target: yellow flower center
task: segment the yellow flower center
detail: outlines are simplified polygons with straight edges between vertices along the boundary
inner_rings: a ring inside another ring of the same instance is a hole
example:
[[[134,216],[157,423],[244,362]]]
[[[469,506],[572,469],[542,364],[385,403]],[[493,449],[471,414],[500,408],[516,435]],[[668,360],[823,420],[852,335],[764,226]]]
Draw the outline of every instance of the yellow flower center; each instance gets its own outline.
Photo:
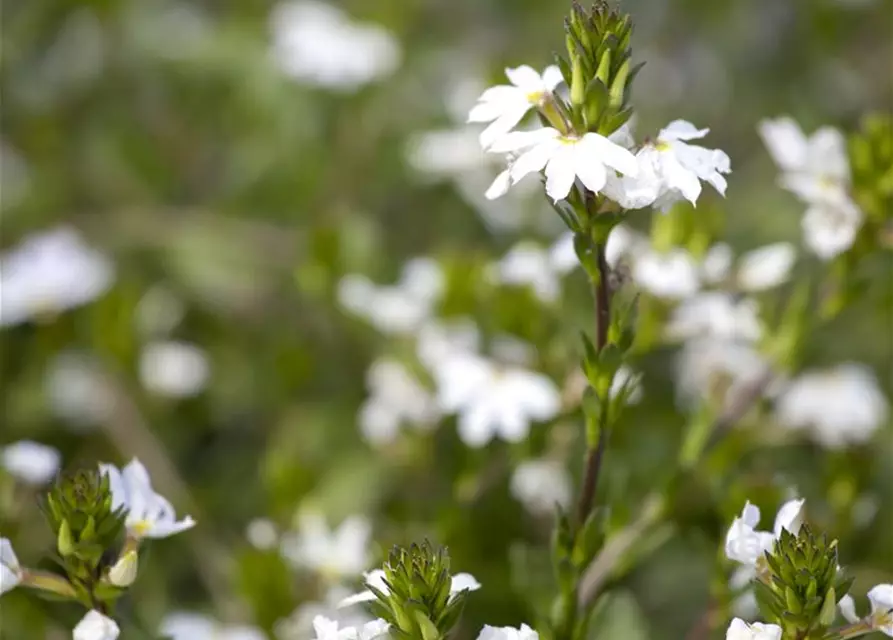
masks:
[[[534,91],[526,94],[527,99],[531,104],[538,105],[542,102],[545,96],[545,92],[541,91]]]
[[[132,535],[135,537],[140,538],[142,537],[152,529],[152,523],[147,520],[140,520],[131,526]]]

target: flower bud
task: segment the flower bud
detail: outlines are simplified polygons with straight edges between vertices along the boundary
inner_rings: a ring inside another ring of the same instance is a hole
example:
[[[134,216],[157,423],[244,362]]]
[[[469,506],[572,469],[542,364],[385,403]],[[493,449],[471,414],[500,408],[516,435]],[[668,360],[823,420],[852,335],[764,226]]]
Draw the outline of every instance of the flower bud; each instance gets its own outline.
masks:
[[[129,587],[136,579],[138,572],[138,553],[133,550],[125,552],[109,570],[107,576],[109,582],[113,585],[119,587]]]

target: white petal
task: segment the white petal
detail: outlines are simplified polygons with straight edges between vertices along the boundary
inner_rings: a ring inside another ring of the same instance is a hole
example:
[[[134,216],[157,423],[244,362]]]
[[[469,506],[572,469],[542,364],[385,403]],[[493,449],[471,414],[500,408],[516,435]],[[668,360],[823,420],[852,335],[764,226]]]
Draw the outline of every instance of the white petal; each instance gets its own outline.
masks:
[[[510,170],[506,169],[497,176],[485,193],[486,199],[493,200],[505,195],[508,191],[511,185],[511,177]]]
[[[745,289],[749,291],[760,291],[770,289],[784,282],[789,278],[791,269],[796,259],[796,250],[791,243],[779,242],[751,251],[742,256],[738,272],[738,283]]]
[[[692,204],[696,204],[698,198],[701,192],[701,186],[697,175],[682,164],[674,152],[671,151],[661,152],[661,165],[662,173],[666,181],[667,186],[678,191]]]
[[[774,533],[776,538],[780,536],[783,528],[796,535],[802,525],[804,516],[803,509],[805,503],[804,499],[787,501],[779,510],[774,525]]]
[[[555,202],[567,198],[576,178],[575,169],[575,153],[573,145],[561,144],[561,146],[550,153],[551,157],[546,166],[546,192]]]
[[[514,161],[510,169],[511,180],[514,184],[519,181],[528,174],[538,172],[544,169],[549,161],[556,153],[560,143],[556,142],[549,142],[537,145],[524,153]]]
[[[505,73],[512,84],[520,88],[526,92],[531,92],[541,91],[545,88],[543,78],[531,67],[527,65],[522,65],[515,68],[506,68]]]
[[[860,619],[856,612],[854,600],[851,595],[847,594],[838,602],[839,609],[843,617],[850,623],[856,623]]]
[[[674,120],[658,133],[658,139],[662,141],[679,140],[689,140],[702,138],[709,133],[709,128],[698,129],[692,124],[684,120]]]
[[[73,631],[73,640],[116,640],[120,634],[120,630],[116,622],[95,610],[90,610],[81,620],[76,626]]]
[[[786,117],[773,120],[764,120],[759,124],[758,131],[775,163],[782,169],[786,171],[794,171],[802,169],[806,165],[808,152],[806,138],[798,124],[790,118]]]
[[[368,590],[346,597],[338,603],[338,608],[346,607],[351,605],[374,601],[376,600],[376,595],[371,591]]]
[[[480,135],[480,140],[481,146],[485,149],[489,149],[497,140],[511,131],[523,118],[530,109],[530,105],[527,103],[519,103],[508,106],[503,113],[486,128]]]
[[[498,417],[494,413],[494,408],[491,402],[479,402],[463,412],[460,416],[457,425],[459,436],[463,443],[472,448],[478,448],[482,447],[491,441],[498,426]]]
[[[744,523],[751,527],[756,527],[759,523],[761,517],[759,508],[748,501],[743,509],[741,518]]]
[[[468,573],[456,573],[452,578],[450,593],[453,594],[463,591],[475,591],[481,588],[481,585],[474,576]]]
[[[605,185],[607,178],[605,167],[600,158],[591,153],[592,149],[589,145],[582,142],[574,145],[574,171],[586,188],[594,193],[600,192]]]
[[[637,177],[639,170],[639,163],[631,152],[601,135],[594,133],[586,133],[582,139],[583,144],[590,147],[603,164],[611,167],[629,177]]]
[[[549,65],[544,71],[542,75],[542,81],[546,90],[553,92],[555,89],[564,79],[559,67],[556,65]]]
[[[489,147],[488,151],[492,153],[513,153],[539,145],[543,143],[560,137],[560,133],[556,129],[549,127],[544,127],[531,131],[515,131],[502,136]]]

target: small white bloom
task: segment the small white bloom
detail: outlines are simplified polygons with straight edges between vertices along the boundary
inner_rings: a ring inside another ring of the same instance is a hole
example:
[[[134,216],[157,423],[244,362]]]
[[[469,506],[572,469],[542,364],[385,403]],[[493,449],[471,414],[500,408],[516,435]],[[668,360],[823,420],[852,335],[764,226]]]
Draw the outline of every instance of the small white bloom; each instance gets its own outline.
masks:
[[[845,140],[840,132],[830,127],[823,127],[807,138],[796,122],[787,116],[773,120],[763,120],[759,126],[759,132],[771,155],[783,174],[780,181],[783,187],[791,191],[808,203],[818,203],[829,199],[837,200],[848,187],[850,172]]]
[[[538,640],[538,633],[525,624],[522,624],[520,628],[508,627],[496,627],[485,625],[478,636],[477,640]]]
[[[622,223],[611,229],[605,248],[606,263],[613,268],[617,267],[620,262],[625,260],[635,263],[636,256],[647,254],[650,250],[650,241],[646,236],[631,229]]]
[[[489,274],[497,283],[520,286],[530,286],[541,301],[549,303],[554,301],[558,298],[560,291],[560,285],[559,274],[554,268],[550,254],[537,245],[529,243],[520,243],[513,248],[497,263],[491,266]]]
[[[53,478],[59,470],[61,463],[61,455],[58,450],[50,446],[27,440],[21,440],[0,449],[0,465],[11,475],[28,484],[37,485],[43,485]]]
[[[805,245],[819,258],[827,261],[841,254],[852,246],[862,225],[864,214],[844,193],[837,198],[827,199],[811,204],[804,215],[801,222]]]
[[[340,627],[337,621],[319,615],[314,618],[313,623],[315,635],[315,640],[373,640],[386,634],[389,628],[389,624],[380,618],[364,624],[360,627]]]
[[[779,242],[755,249],[743,255],[740,260],[737,273],[737,283],[743,290],[756,292],[771,289],[787,281],[796,258],[796,250],[791,243]]]
[[[703,338],[715,338],[753,342],[759,339],[763,333],[756,302],[748,298],[738,298],[726,292],[712,291],[702,293],[685,300],[674,309],[665,329],[666,336],[673,340]]]
[[[475,353],[479,350],[480,333],[475,323],[466,317],[461,319],[446,321],[437,320],[426,323],[419,331],[416,350],[419,361],[432,371],[436,370],[441,364],[456,354]]]
[[[865,619],[873,628],[888,636],[893,637],[893,584],[879,584],[872,588],[867,594],[871,607],[870,613]],[[858,623],[861,619],[856,612],[854,599],[849,595],[845,595],[838,603],[842,616],[850,623]]]
[[[644,290],[654,296],[665,299],[677,300],[686,298],[695,294],[700,286],[698,265],[687,251],[677,248],[664,252],[650,250],[636,257],[633,262],[632,275],[636,283]]]
[[[545,170],[547,193],[555,202],[567,198],[577,178],[589,190],[596,193],[601,191],[605,185],[609,171],[615,170],[629,176],[637,175],[639,167],[635,157],[627,150],[603,136],[590,132],[581,136],[564,135],[554,128],[546,127],[534,131],[524,132],[513,132],[505,135],[490,147],[490,152],[520,154],[510,165],[510,177],[512,185],[529,174]]]
[[[135,457],[122,471],[110,464],[100,464],[100,471],[104,474],[108,475],[114,508],[124,507],[128,512],[125,522],[129,535],[138,538],[165,538],[193,527],[196,523],[189,515],[177,522],[174,509],[170,502],[162,496],[154,492],[148,472]]]
[[[476,354],[466,353],[446,358],[432,372],[438,387],[437,396],[443,412],[459,414],[458,427],[460,438],[469,446],[481,448],[497,436],[509,442],[518,442],[527,437],[531,422],[549,420],[559,413],[561,404],[560,392],[550,379],[540,374],[517,367],[503,367]]]
[[[20,584],[23,576],[23,572],[9,539],[5,538],[0,538],[0,595],[11,590]]]
[[[720,242],[712,245],[707,252],[701,261],[701,276],[704,282],[713,285],[722,283],[729,278],[734,260],[734,253],[732,249],[728,244]]]
[[[871,370],[860,364],[846,363],[825,371],[808,371],[792,381],[782,392],[776,407],[776,417],[779,422],[794,429],[809,429],[814,437],[823,445],[830,448],[839,448],[868,441],[885,420],[888,414],[888,403]]]
[[[749,344],[717,338],[705,337],[693,339],[685,343],[678,355],[676,365],[677,394],[681,404],[686,405],[706,397],[711,398],[719,394],[722,399],[735,397],[740,390],[754,384],[766,373],[768,365],[764,357]]]
[[[274,58],[284,72],[297,80],[337,91],[350,92],[393,73],[399,65],[401,57],[400,46],[391,33],[381,26],[355,23],[334,5],[309,0],[297,2],[283,2],[276,6],[271,15]]]
[[[95,610],[90,610],[81,620],[73,630],[73,640],[115,640],[119,637],[120,629],[115,621]]]
[[[142,351],[139,362],[139,375],[143,386],[152,393],[173,398],[183,398],[195,396],[205,388],[209,377],[209,364],[204,351],[194,344],[177,341],[151,342]]]
[[[165,617],[160,626],[160,634],[173,640],[266,640],[267,636],[257,627],[245,625],[225,625],[206,615],[184,611],[171,613]]]
[[[485,148],[490,147],[497,139],[511,131],[531,109],[544,106],[551,98],[554,91],[563,79],[559,68],[554,65],[547,67],[541,75],[526,64],[516,68],[506,68],[505,73],[512,85],[499,85],[486,89],[478,99],[477,103],[471,110],[468,117],[468,123],[492,123],[480,134],[480,144]]]
[[[303,601],[288,617],[278,620],[274,627],[274,635],[279,640],[306,640],[314,635],[313,620],[318,616],[322,616],[328,619],[336,621],[342,627],[354,627],[359,628],[374,620],[360,607],[350,607],[338,608],[340,602],[352,594],[352,590],[340,584],[334,584],[327,588],[321,601]]]
[[[451,129],[428,131],[415,136],[409,143],[406,155],[408,163],[415,171],[428,176],[453,178],[465,176],[473,172],[479,172],[488,165],[488,157],[481,148],[477,134],[464,127],[460,129]]]
[[[249,522],[246,528],[245,535],[246,539],[254,548],[264,551],[274,549],[279,543],[279,532],[274,522],[267,518],[255,518]]]
[[[371,563],[369,548],[371,532],[371,524],[366,518],[359,516],[348,517],[335,529],[330,528],[324,516],[317,511],[307,509],[299,514],[297,532],[283,536],[280,548],[283,556],[299,568],[310,569],[328,578],[335,579],[354,576],[366,569]]]
[[[782,630],[779,626],[772,624],[765,624],[757,622],[753,623],[748,623],[736,617],[731,623],[727,631],[726,640],[781,640],[782,636]]]
[[[515,470],[512,476],[510,486],[512,494],[519,501],[532,513],[541,515],[554,513],[556,505],[566,508],[570,505],[572,497],[572,484],[570,475],[563,465],[558,461],[546,459],[524,461]]]
[[[459,573],[452,576],[450,590],[451,598],[464,591],[475,591],[481,588],[481,584],[470,573]],[[377,589],[387,596],[390,592],[385,580],[385,571],[378,569],[363,573],[364,583]],[[375,594],[370,590],[365,590],[343,599],[338,606],[343,607],[376,600]]]
[[[803,522],[803,507],[806,501],[801,499],[788,501],[780,508],[775,520],[773,532],[755,530],[761,518],[759,508],[747,502],[740,517],[735,518],[727,534],[725,542],[725,553],[728,558],[747,566],[758,567],[764,553],[772,550],[775,541],[780,537],[783,529],[797,535]]]
[[[113,268],[108,259],[84,244],[78,234],[68,227],[64,227],[28,237],[18,246],[0,257],[0,326],[16,325],[38,316],[53,314],[88,303],[101,295],[111,286],[114,275]]]
[[[45,383],[45,391],[48,403],[54,414],[69,423],[73,428],[86,430],[111,418],[114,408],[115,398],[112,390],[104,377],[100,363],[92,355],[75,351],[65,351],[54,358],[49,367]]]
[[[407,425],[424,431],[435,425],[440,416],[438,408],[434,398],[405,366],[395,360],[384,358],[373,363],[367,373],[367,386],[370,391],[370,395],[360,408],[358,418],[360,428],[367,441],[376,446],[393,442],[397,436],[401,425]]]

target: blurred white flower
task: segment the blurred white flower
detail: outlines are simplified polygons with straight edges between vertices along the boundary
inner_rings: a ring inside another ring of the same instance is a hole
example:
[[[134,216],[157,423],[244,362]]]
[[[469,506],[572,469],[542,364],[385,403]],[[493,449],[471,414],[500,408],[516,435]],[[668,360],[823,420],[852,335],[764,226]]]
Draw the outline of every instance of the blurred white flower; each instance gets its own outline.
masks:
[[[531,422],[550,420],[560,411],[561,401],[559,390],[548,377],[519,367],[504,367],[476,354],[464,353],[447,358],[432,370],[437,387],[437,397],[442,410],[447,413],[458,413],[458,433],[464,443],[473,447],[482,447],[497,436],[509,442],[518,442],[527,437]]]
[[[677,300],[686,298],[695,294],[700,286],[698,265],[690,254],[683,249],[674,248],[664,252],[649,250],[633,258],[632,267],[632,276],[638,286],[653,296],[665,299]]]
[[[89,354],[75,351],[64,351],[56,356],[50,363],[45,383],[45,391],[49,407],[56,416],[66,421],[74,428],[87,429],[105,421],[110,418],[114,409],[115,397],[104,377],[99,362]]]
[[[274,522],[268,518],[255,518],[249,522],[246,528],[245,535],[248,542],[256,549],[265,551],[273,549],[277,547],[279,543],[279,532]]]
[[[339,304],[348,311],[369,321],[375,328],[384,333],[409,333],[417,330],[431,315],[434,306],[441,296],[445,283],[442,271],[436,262],[428,258],[418,258],[408,261],[403,269],[400,280],[393,286],[377,286],[361,274],[351,274],[343,277],[338,285],[337,296]]]
[[[470,573],[459,573],[452,576],[450,590],[451,599],[459,593],[466,591],[475,591],[481,588],[481,584]],[[378,569],[363,573],[364,584],[370,585],[387,595],[391,593],[385,581],[385,574],[383,570]],[[350,596],[340,602],[338,607],[345,607],[360,603],[373,601],[377,598],[371,590],[366,590]]]
[[[677,386],[677,395],[681,404],[686,405],[704,398],[713,398],[726,399],[736,397],[740,390],[754,384],[767,373],[768,362],[751,345],[740,342],[708,337],[694,339],[685,343],[677,356],[675,381]]]
[[[326,590],[322,601],[315,601],[303,602],[286,618],[278,620],[274,628],[274,634],[278,640],[305,640],[313,635],[313,621],[318,615],[338,622],[340,627],[361,627],[373,620],[361,607],[348,607],[338,608],[340,603],[353,593],[350,589],[342,585],[334,584]]]
[[[782,636],[782,630],[779,626],[772,624],[765,624],[757,622],[753,623],[748,623],[736,617],[732,621],[727,631],[726,640],[781,640]]]
[[[5,538],[0,538],[0,595],[9,591],[19,585],[23,577],[23,572],[9,539]]]
[[[487,167],[491,158],[481,148],[476,134],[465,127],[458,129],[437,130],[425,132],[414,137],[410,142],[407,154],[408,163],[419,173],[439,177],[460,177],[472,172],[478,172]]]
[[[247,625],[233,625],[223,624],[206,615],[192,612],[179,611],[167,615],[162,621],[159,631],[164,637],[169,637],[173,640],[266,640],[267,636],[263,631],[256,627]]]
[[[680,303],[673,311],[664,331],[668,338],[674,340],[716,338],[754,342],[762,336],[762,328],[756,302],[748,298],[737,298],[731,294],[719,291],[711,291],[698,294]]]
[[[50,446],[28,440],[22,440],[1,448],[0,449],[0,465],[11,475],[28,484],[37,485],[43,485],[50,481],[57,473],[61,464],[61,455],[58,450]]]
[[[771,289],[787,281],[796,258],[796,250],[792,244],[785,242],[779,242],[764,246],[746,253],[740,258],[735,281],[742,290],[754,292]]]
[[[755,569],[763,562],[764,553],[772,550],[775,542],[781,535],[783,529],[797,535],[803,523],[805,500],[799,499],[785,502],[777,513],[772,532],[755,530],[760,520],[760,509],[747,501],[740,517],[736,517],[727,533],[725,541],[725,555],[729,559]]]
[[[538,640],[538,633],[525,624],[522,624],[520,628],[506,627],[496,627],[485,625],[478,636],[477,640]]]
[[[452,320],[433,320],[424,324],[419,331],[416,346],[416,350],[419,361],[432,371],[436,370],[441,364],[456,354],[475,353],[479,350],[480,334],[476,324],[470,319],[463,318]]]
[[[878,385],[873,372],[865,366],[854,363],[845,363],[828,370],[806,372],[789,383],[782,391],[776,406],[776,419],[782,424],[794,429],[809,429],[812,436],[821,444],[830,448],[840,448],[849,445],[867,442],[886,419],[888,414],[888,402]]]
[[[870,614],[864,619],[872,628],[888,636],[893,637],[893,584],[879,584],[872,588],[867,594],[871,607]],[[851,623],[858,623],[861,619],[856,612],[854,599],[849,595],[845,595],[838,603],[842,615]]]
[[[16,247],[0,257],[0,326],[15,325],[36,317],[51,315],[89,302],[103,294],[112,284],[114,274],[112,265],[106,258],[84,244],[78,234],[67,226],[30,236]]]
[[[629,151],[604,136],[590,132],[580,136],[564,135],[552,127],[544,127],[533,131],[518,131],[506,134],[489,147],[489,152],[517,155],[510,163],[508,185],[516,183],[529,174],[545,170],[546,182],[546,193],[556,202],[567,197],[577,178],[589,191],[599,193],[605,185],[609,171],[615,170],[629,176],[635,176],[639,169],[636,159]],[[498,196],[505,192],[498,190],[493,195]]]
[[[116,622],[112,619],[95,610],[90,610],[73,629],[73,640],[115,640],[119,637],[120,629]]]
[[[490,267],[489,276],[497,283],[512,285],[530,286],[538,298],[544,302],[554,302],[560,293],[560,283],[558,274],[553,267],[549,253],[535,244],[524,242],[512,248],[501,260]]]
[[[377,619],[358,627],[340,627],[338,621],[319,615],[314,618],[313,625],[316,640],[373,640],[386,635],[390,625],[382,619]]]
[[[149,392],[162,396],[174,398],[183,398],[197,395],[205,388],[210,374],[208,361],[205,352],[194,344],[178,341],[160,341],[150,343],[144,347],[140,355],[139,366],[140,381]]]
[[[527,460],[518,465],[512,476],[510,486],[512,495],[524,505],[530,512],[540,515],[554,513],[556,505],[566,508],[570,505],[572,497],[572,485],[570,474],[560,462],[548,459]]]
[[[281,2],[273,10],[271,17],[274,59],[285,73],[300,81],[338,91],[350,92],[381,78],[391,75],[399,67],[401,56],[400,45],[391,33],[381,26],[354,22],[339,9],[329,4],[310,0],[292,2]]]
[[[311,509],[305,509],[298,514],[298,531],[283,535],[280,546],[281,554],[298,568],[313,570],[324,577],[334,580],[355,576],[368,568],[371,562],[369,547],[372,528],[370,522],[362,516],[349,516],[335,529],[330,528],[323,514]]]
[[[547,67],[541,75],[531,67],[524,65],[516,68],[506,68],[505,73],[512,85],[499,85],[489,88],[482,93],[477,103],[471,110],[468,117],[468,123],[490,123],[480,135],[479,142],[484,148],[488,148],[498,139],[512,130],[532,108],[542,107],[551,100],[553,92],[563,79],[559,68],[554,65]]]
[[[560,274],[566,274],[575,269],[579,266],[579,262],[574,245],[574,234],[571,232],[564,232],[554,243],[549,250],[549,262],[553,269]]]
[[[367,441],[374,445],[390,444],[397,437],[401,424],[420,429],[428,429],[435,425],[439,417],[439,411],[434,398],[418,381],[408,369],[396,360],[384,358],[374,362],[367,373],[367,384],[370,394],[359,410],[358,419],[361,431]]]
[[[810,204],[801,221],[806,246],[819,258],[826,261],[834,258],[850,248],[854,243],[863,221],[863,213],[844,193],[836,199],[828,199]]]
[[[110,464],[99,464],[100,471],[109,477],[112,499],[114,508],[124,507],[128,511],[125,523],[129,535],[137,539],[148,538],[165,538],[191,528],[197,523],[188,515],[178,522],[174,509],[170,502],[153,490],[148,472],[139,461],[135,458],[121,470]]]
[[[621,261],[628,261],[633,264],[637,256],[647,254],[650,250],[650,241],[647,236],[631,229],[622,223],[612,229],[608,237],[605,249],[606,262],[613,268],[617,267]]]

